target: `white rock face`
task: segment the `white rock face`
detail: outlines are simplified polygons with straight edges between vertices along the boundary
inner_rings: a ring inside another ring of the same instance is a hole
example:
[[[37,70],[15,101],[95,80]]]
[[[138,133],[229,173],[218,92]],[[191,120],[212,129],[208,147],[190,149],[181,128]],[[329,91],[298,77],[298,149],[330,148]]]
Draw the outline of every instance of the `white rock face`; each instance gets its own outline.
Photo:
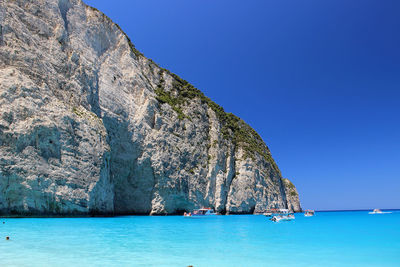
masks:
[[[301,209],[297,197],[288,197],[280,172],[261,138],[246,124],[232,114],[228,114],[185,81],[161,68],[138,52],[121,29],[102,13],[78,0],[8,0],[0,2],[0,214],[34,215],[117,214],[172,214],[203,206],[213,207],[221,213],[250,213],[272,208]]]
[[[299,199],[299,195],[296,188],[293,184],[292,182],[287,179],[283,178],[283,182],[285,189],[286,199],[287,197],[288,208],[293,211],[299,212],[302,211]]]

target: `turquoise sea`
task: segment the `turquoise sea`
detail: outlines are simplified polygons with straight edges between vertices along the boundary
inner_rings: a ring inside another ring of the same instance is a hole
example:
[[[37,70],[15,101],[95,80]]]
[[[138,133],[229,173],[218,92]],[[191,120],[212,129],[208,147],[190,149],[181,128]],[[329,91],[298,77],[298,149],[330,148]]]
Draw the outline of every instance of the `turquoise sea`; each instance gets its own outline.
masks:
[[[317,212],[315,217],[305,217],[301,214],[296,214],[296,221],[275,223],[260,215],[247,215],[215,216],[207,218],[185,218],[181,216],[129,216],[109,218],[46,218],[0,219],[0,266],[184,266],[193,265],[194,267],[217,266],[237,267],[242,266],[400,266],[400,211],[394,211],[390,214],[369,215],[367,211],[355,211],[353,212]],[[10,236],[10,241],[5,240],[5,236]]]

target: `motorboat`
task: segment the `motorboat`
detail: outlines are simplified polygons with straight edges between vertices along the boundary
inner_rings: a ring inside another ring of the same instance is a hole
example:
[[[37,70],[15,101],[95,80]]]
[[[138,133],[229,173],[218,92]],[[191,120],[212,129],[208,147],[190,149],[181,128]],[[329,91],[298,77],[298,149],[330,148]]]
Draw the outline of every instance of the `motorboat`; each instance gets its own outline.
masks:
[[[186,213],[185,211],[184,216],[186,217],[190,217],[205,216],[209,216],[216,215],[216,214],[212,208],[201,208],[199,209],[193,210],[192,212]]]
[[[274,215],[269,219],[274,222],[285,221],[291,221],[295,219],[295,217],[293,213],[289,213],[289,210],[287,209],[278,209]]]
[[[375,209],[371,212],[368,213],[370,214],[382,214],[382,211],[379,209]]]
[[[285,221],[291,221],[295,219],[295,218],[294,214],[289,214],[285,215],[277,215],[273,216],[270,220],[274,222]]]
[[[368,213],[371,214],[388,214],[393,212],[384,212],[379,209],[375,209],[371,212]]]
[[[267,217],[271,217],[275,215],[288,214],[289,212],[289,210],[287,209],[270,209],[266,211],[265,211],[263,215]]]
[[[315,215],[315,211],[313,210],[305,210],[304,215],[306,217],[310,217]]]

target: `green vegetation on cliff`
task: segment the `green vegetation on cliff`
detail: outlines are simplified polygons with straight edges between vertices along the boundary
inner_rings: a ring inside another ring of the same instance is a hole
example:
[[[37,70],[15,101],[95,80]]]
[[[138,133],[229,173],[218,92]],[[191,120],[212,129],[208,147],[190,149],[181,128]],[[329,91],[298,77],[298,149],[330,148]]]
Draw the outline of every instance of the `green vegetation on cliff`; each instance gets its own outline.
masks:
[[[283,183],[284,181],[285,186],[288,190],[290,195],[294,197],[297,197],[298,195],[297,191],[294,185],[289,179],[283,178],[282,177]]]
[[[166,103],[170,105],[174,111],[176,111],[179,119],[190,118],[184,114],[181,108],[184,105],[189,101],[193,99],[200,99],[202,103],[206,103],[215,113],[222,126],[221,131],[224,138],[232,140],[235,145],[244,149],[245,153],[244,157],[255,159],[254,152],[258,153],[260,155],[268,162],[269,162],[274,170],[280,173],[279,169],[272,157],[267,146],[257,132],[241,119],[233,114],[225,112],[223,108],[204,95],[200,90],[196,88],[188,82],[177,75],[169,72],[169,70],[161,69],[160,74],[160,80],[155,91],[157,100],[161,103]],[[164,90],[165,85],[165,81],[163,77],[165,71],[166,72],[173,77],[172,90],[168,92]]]

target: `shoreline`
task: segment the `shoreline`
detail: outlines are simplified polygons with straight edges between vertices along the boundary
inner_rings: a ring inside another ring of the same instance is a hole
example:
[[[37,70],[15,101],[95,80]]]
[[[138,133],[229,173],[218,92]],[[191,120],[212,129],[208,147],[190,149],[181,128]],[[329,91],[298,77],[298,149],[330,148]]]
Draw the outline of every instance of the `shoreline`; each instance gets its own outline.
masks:
[[[167,216],[183,216],[183,214],[152,214],[154,215],[146,214],[137,214],[134,213],[130,214],[98,215],[83,214],[75,215],[0,215],[0,219],[5,219],[9,218],[16,219],[21,218],[19,219],[28,218],[113,218],[117,217],[140,216],[158,217]],[[315,210],[315,212],[361,212],[370,211],[374,209],[358,209],[356,210]],[[216,216],[247,215],[255,215],[259,216],[264,214],[242,213],[235,214],[221,214]],[[400,211],[400,208],[396,208],[394,209],[380,209],[383,211]],[[298,213],[304,213],[302,212],[295,212]]]

